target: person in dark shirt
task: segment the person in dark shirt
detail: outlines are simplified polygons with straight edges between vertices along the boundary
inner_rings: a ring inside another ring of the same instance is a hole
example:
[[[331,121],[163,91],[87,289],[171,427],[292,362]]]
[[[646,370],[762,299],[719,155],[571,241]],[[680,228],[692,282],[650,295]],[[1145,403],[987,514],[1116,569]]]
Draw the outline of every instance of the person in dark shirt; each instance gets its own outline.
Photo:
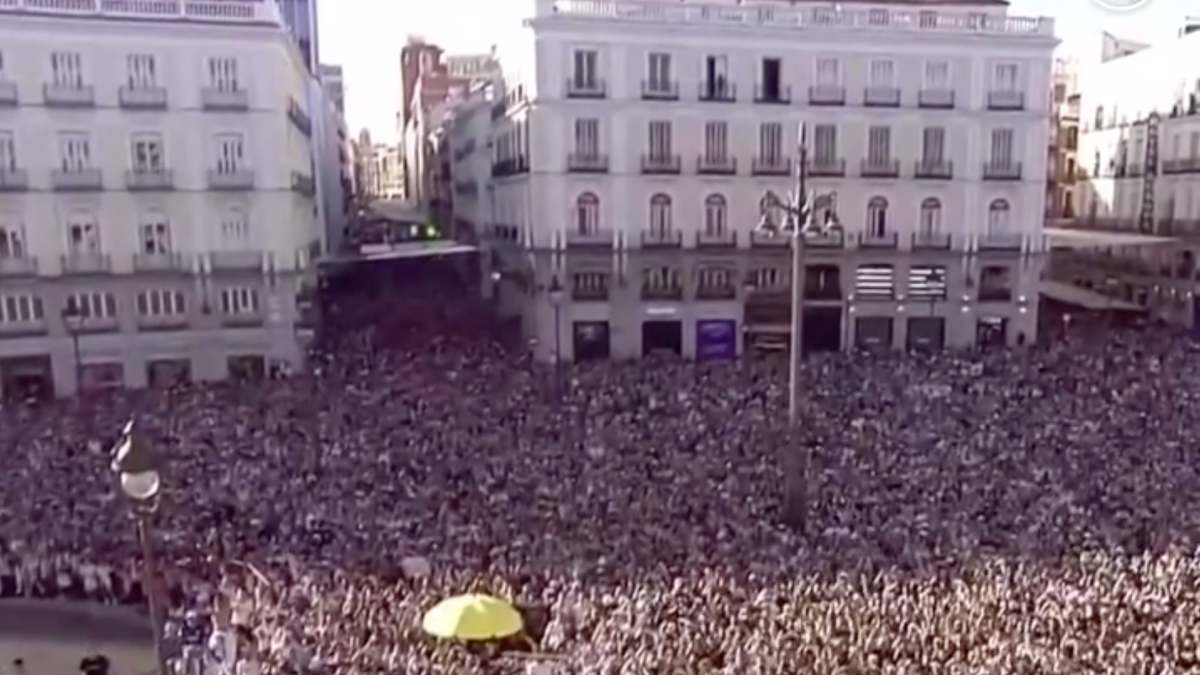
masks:
[[[80,671],[83,675],[108,675],[110,665],[110,661],[104,654],[94,654],[83,658],[80,663],[79,667]]]

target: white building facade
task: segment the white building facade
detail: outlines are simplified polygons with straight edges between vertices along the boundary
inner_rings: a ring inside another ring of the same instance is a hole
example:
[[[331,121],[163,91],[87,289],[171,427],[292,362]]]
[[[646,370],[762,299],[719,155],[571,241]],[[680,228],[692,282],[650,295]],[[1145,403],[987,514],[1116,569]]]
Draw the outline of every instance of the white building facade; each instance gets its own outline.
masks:
[[[496,200],[489,244],[500,261],[502,305],[521,316],[547,358],[634,357],[662,349],[697,358],[733,357],[752,343],[769,347],[789,332],[789,238],[755,231],[765,190],[784,195],[794,187],[800,127],[807,128],[808,188],[832,198],[823,201],[819,221],[834,211],[842,227],[805,244],[806,348],[966,346],[978,342],[1019,344],[1035,338],[1049,128],[1051,55],[1056,42],[1052,19],[1009,17],[998,3],[808,3],[633,0],[538,0],[523,43],[500,52],[508,87],[507,103],[493,130],[493,186]],[[565,289],[557,310],[551,300],[556,283]]]
[[[297,48],[281,27],[275,2],[175,1],[130,4],[93,0],[53,3],[18,0],[0,4],[0,394],[12,395],[31,389],[62,396],[81,388],[165,385],[181,379],[216,380],[231,376],[258,376],[271,368],[300,365],[304,332],[296,298],[323,239],[313,173],[313,124],[306,109],[309,75]]]

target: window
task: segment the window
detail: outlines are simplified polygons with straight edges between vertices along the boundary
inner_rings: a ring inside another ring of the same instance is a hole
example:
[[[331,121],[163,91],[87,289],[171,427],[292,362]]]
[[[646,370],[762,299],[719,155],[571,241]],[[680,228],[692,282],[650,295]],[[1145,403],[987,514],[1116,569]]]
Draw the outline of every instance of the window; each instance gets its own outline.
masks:
[[[1009,228],[1009,216],[1010,210],[1009,203],[1003,199],[996,199],[989,205],[988,224],[988,235],[994,235],[1003,234],[1007,232]]]
[[[26,254],[23,228],[15,224],[0,222],[0,259],[6,259],[23,258]]]
[[[991,165],[997,167],[1008,167],[1013,164],[1014,150],[1013,130],[1008,128],[993,129],[991,140]]]
[[[644,286],[650,289],[663,290],[673,290],[681,287],[680,270],[667,266],[661,266],[659,267],[650,268],[645,271]]]
[[[707,197],[705,201],[705,234],[711,236],[723,236],[726,230],[727,214],[727,204],[725,199],[722,195],[714,194]]]
[[[772,165],[782,163],[783,151],[783,128],[782,123],[773,122],[760,124],[760,145],[759,149],[761,157],[765,162]]]
[[[598,197],[593,193],[588,192],[578,196],[576,203],[576,224],[578,233],[585,235],[597,233],[599,228],[599,212],[600,202]]]
[[[133,172],[144,173],[160,172],[166,168],[163,155],[163,141],[161,135],[156,133],[135,134],[131,142],[132,157]]]
[[[942,127],[928,127],[923,130],[922,160],[928,166],[935,166],[939,165],[944,161],[945,153],[945,129]]]
[[[575,151],[579,156],[589,158],[597,157],[599,153],[599,120],[592,118],[586,119],[576,119],[575,124]]]
[[[57,86],[78,89],[83,88],[82,62],[80,53],[57,51],[51,53],[51,59],[52,83]]]
[[[1190,133],[1189,152],[1189,157],[1193,159],[1200,157],[1200,132],[1194,131]]]
[[[728,150],[728,127],[726,122],[722,121],[712,121],[705,124],[705,155],[706,159],[712,162],[722,161],[726,159]]]
[[[870,87],[890,87],[894,85],[895,79],[895,65],[893,61],[889,60],[873,60],[870,62],[869,79]]]
[[[936,28],[938,24],[938,15],[936,11],[930,10],[921,10],[919,13],[919,26],[922,28]]]
[[[213,89],[223,92],[236,92],[240,90],[240,85],[238,76],[237,59],[229,57],[213,57],[208,59],[208,70],[209,86]]]
[[[0,80],[4,79],[5,66],[4,55],[2,51],[0,51]]]
[[[91,213],[83,211],[75,211],[68,215],[67,223],[68,253],[72,255],[96,254],[101,252],[100,232],[95,218]]]
[[[112,293],[104,292],[78,292],[67,297],[67,307],[76,312],[84,319],[110,319],[115,318],[117,311],[117,305],[115,297]]]
[[[931,61],[925,63],[924,78],[924,85],[926,89],[932,89],[941,90],[950,88],[949,75],[949,63],[946,61]]]
[[[887,213],[888,203],[886,199],[879,196],[871,198],[868,203],[867,212],[867,235],[873,237],[882,237],[886,235],[887,231]]]
[[[840,65],[838,59],[834,58],[825,57],[816,59],[816,82],[818,86],[834,86],[839,84],[840,80]]]
[[[939,200],[931,197],[922,201],[920,208],[919,234],[923,236],[930,236],[939,232],[941,228],[941,218],[942,206]]]
[[[149,255],[159,255],[168,253],[172,250],[169,225],[164,214],[158,211],[153,211],[143,214],[140,233],[142,252]]]
[[[232,174],[242,170],[243,158],[243,137],[239,134],[224,134],[216,136],[216,171],[221,174]]]
[[[245,212],[239,208],[231,208],[224,215],[221,224],[221,245],[225,251],[245,249],[249,244],[249,227]]]
[[[836,125],[816,125],[814,128],[814,157],[817,164],[828,165],[834,163],[837,157],[837,130]]]
[[[588,89],[597,87],[598,53],[593,50],[575,50],[573,57],[573,83],[577,88]]]
[[[13,324],[37,322],[43,320],[44,316],[42,303],[40,297],[28,294],[5,294],[0,296],[0,324]]]
[[[137,306],[139,315],[146,317],[157,317],[178,316],[186,313],[186,304],[184,294],[180,291],[168,289],[156,289],[139,293],[137,297]]]
[[[15,139],[13,133],[8,131],[0,131],[0,172],[9,171],[15,171],[17,167],[17,163],[15,147]]]
[[[132,89],[145,89],[157,87],[157,75],[155,57],[150,54],[129,54],[127,58],[128,79],[127,84]]]
[[[672,205],[670,197],[664,194],[655,194],[650,201],[650,230],[653,234],[664,235],[670,233],[672,228],[672,216],[671,211]]]
[[[84,133],[72,133],[60,133],[60,164],[62,171],[70,173],[77,173],[91,168],[90,153],[90,140],[88,135]]]
[[[670,157],[672,148],[671,137],[671,121],[651,121],[649,124],[649,154],[651,158],[662,160],[666,160]]]
[[[258,314],[259,310],[259,294],[257,289],[248,287],[234,287],[221,289],[221,303],[222,313],[229,316]]]
[[[728,87],[728,62],[726,56],[714,55],[706,56],[705,67],[705,80],[706,92],[709,98],[725,95]]]
[[[786,284],[789,275],[784,271],[778,268],[772,267],[765,267],[753,270],[750,275],[751,284],[754,288],[761,289],[777,288]]]
[[[718,267],[701,268],[698,272],[698,287],[709,289],[728,289],[733,287],[732,279],[734,274],[730,269]]]
[[[764,58],[762,61],[761,73],[762,99],[770,101],[777,101],[782,99],[782,61],[778,58]]]
[[[671,55],[666,53],[650,53],[648,59],[648,90],[658,92],[669,92],[672,84],[671,71]]]
[[[890,127],[884,126],[872,126],[869,128],[868,145],[868,155],[867,159],[869,165],[878,167],[887,165],[891,163],[890,144]]]
[[[1001,63],[995,65],[993,73],[993,89],[997,91],[1006,91],[1010,92],[1019,90],[1018,81],[1019,69],[1018,64],[1012,63]]]

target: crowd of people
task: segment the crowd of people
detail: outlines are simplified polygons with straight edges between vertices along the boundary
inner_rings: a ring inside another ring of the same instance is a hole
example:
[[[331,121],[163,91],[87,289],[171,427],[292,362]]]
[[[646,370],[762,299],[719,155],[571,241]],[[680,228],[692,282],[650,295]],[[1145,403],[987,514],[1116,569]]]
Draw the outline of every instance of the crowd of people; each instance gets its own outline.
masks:
[[[1179,673],[1200,670],[1200,361],[1181,336],[1161,330],[1074,333],[1053,343],[1016,351],[814,356],[806,362],[799,431],[786,426],[786,364],[767,357],[704,364],[667,360],[571,365],[560,387],[446,270],[431,262],[402,278],[335,289],[324,300],[330,334],[305,373],[276,381],[197,385],[166,392],[129,392],[0,410],[0,594],[138,603],[160,586],[170,608],[167,645],[180,673],[204,662],[234,675],[549,673],[737,673]],[[165,458],[164,493],[152,522],[163,582],[144,580],[134,527],[109,471],[108,444],[131,415]],[[433,639],[421,632],[420,615],[443,597],[473,590],[508,598],[525,614],[527,639],[483,646]],[[800,531],[781,522],[784,452],[793,442],[811,450],[808,525]],[[196,659],[211,632],[222,636],[225,654]]]

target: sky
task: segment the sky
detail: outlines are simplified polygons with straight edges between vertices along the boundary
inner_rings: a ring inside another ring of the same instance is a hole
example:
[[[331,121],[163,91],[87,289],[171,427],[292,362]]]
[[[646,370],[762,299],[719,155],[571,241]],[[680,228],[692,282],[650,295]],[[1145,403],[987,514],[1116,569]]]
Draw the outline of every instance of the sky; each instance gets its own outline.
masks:
[[[356,136],[359,129],[368,127],[376,141],[393,142],[395,133],[395,118],[399,97],[399,51],[408,34],[417,34],[443,47],[448,53],[483,53],[496,41],[496,31],[516,29],[533,8],[528,0],[319,0],[320,61],[344,66],[348,125]],[[1104,30],[1125,38],[1150,42],[1173,38],[1186,15],[1200,16],[1200,0],[1142,0],[1144,6],[1132,11],[1118,12],[1102,8],[1104,2],[1115,4],[1132,0],[1010,0],[1010,14],[1055,16],[1061,55],[1075,55],[1086,63],[1099,51],[1099,33]]]

